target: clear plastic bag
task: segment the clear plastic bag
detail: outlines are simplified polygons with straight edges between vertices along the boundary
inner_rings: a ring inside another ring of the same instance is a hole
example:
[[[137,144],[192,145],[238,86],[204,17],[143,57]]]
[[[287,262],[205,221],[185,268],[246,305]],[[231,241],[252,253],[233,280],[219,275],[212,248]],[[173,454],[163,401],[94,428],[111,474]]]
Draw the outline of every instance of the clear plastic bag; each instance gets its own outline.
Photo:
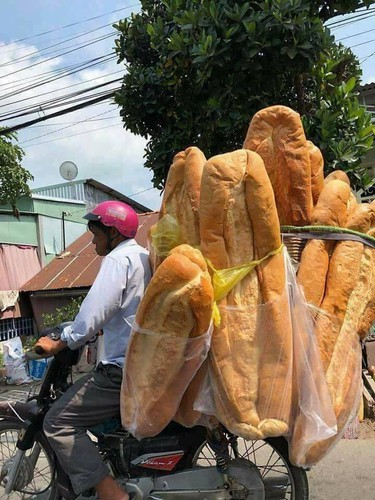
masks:
[[[298,433],[298,451],[295,462],[299,466],[298,461],[315,442],[327,439],[336,434],[336,420],[322,366],[314,330],[314,326],[306,301],[296,280],[295,273],[286,249],[284,255],[287,280],[284,293],[275,301],[248,308],[220,307],[222,328],[229,328],[227,354],[214,331],[209,359],[209,369],[194,405],[195,410],[215,417],[233,433],[247,439],[263,439],[267,437],[284,435],[296,444],[296,429]],[[246,337],[242,336],[238,325],[246,325]]]
[[[330,404],[333,410],[337,423],[337,432],[331,436],[327,435],[319,440],[310,432],[313,438],[309,440],[298,432],[298,418],[297,427],[290,441],[290,458],[294,464],[306,467],[310,467],[321,461],[341,439],[347,427],[357,414],[362,393],[362,359],[361,346],[354,327],[350,335],[340,335],[336,342],[335,350],[336,362],[331,364],[325,375],[330,397]]]
[[[214,330],[211,349],[209,354],[208,373],[194,406],[195,410],[214,416],[231,432],[246,439],[262,439],[266,437],[285,435],[289,433],[292,408],[293,370],[293,351],[291,330],[286,326],[289,322],[287,318],[277,318],[277,313],[287,305],[286,293],[278,300],[253,307],[241,308],[220,306],[221,322],[220,331]],[[279,331],[274,335],[275,328]],[[281,323],[285,324],[284,330]]]
[[[307,303],[301,288],[297,283],[296,276],[291,260],[287,254],[286,261],[288,281],[289,299],[293,332],[293,347],[294,353],[293,358],[295,383],[293,390],[294,399],[292,420],[293,426],[289,439],[290,457],[293,464],[300,466],[310,466],[314,464],[308,458],[309,449],[320,441],[329,439],[337,434],[337,422],[325,375],[317,341],[312,310]]]
[[[161,334],[140,328],[134,321],[123,371],[123,380],[121,392],[121,413],[123,426],[138,439],[156,435],[162,431],[175,416],[182,398],[186,390],[206,358],[209,350],[211,341],[212,327],[204,334],[194,338],[183,337]],[[142,359],[143,366],[139,365]]]

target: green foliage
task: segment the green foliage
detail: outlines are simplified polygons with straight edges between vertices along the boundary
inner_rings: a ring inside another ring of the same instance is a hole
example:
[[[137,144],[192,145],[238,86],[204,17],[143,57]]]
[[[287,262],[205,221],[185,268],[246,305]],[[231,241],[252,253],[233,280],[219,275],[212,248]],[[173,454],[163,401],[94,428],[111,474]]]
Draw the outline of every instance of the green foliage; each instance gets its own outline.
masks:
[[[367,188],[373,184],[373,180],[368,174],[361,161],[365,153],[372,147],[374,142],[375,126],[371,122],[371,116],[358,101],[358,90],[360,75],[359,65],[349,50],[341,46],[333,46],[328,57],[322,57],[311,76],[313,83],[313,91],[307,96],[308,108],[303,120],[307,136],[315,143],[319,145],[325,159],[326,174],[336,169],[344,170],[349,175],[353,189]]]
[[[16,135],[12,133],[0,136],[0,204],[11,204],[16,215],[16,205],[17,199],[21,196],[30,194],[30,189],[27,183],[33,179],[32,175],[25,169],[21,166],[21,162],[24,155],[23,151],[17,144],[13,144],[12,139],[16,139]]]
[[[23,347],[24,351],[28,351],[33,349],[34,346],[38,339],[37,337],[33,336],[28,336],[23,338]]]
[[[328,112],[315,117],[322,104],[316,97],[324,86],[329,85],[332,72],[339,86],[346,83],[346,69],[351,66],[359,73],[358,64],[351,53],[343,71],[339,71],[344,64],[337,63],[334,71],[328,69],[335,43],[328,29],[324,27],[323,20],[343,12],[350,12],[363,5],[373,3],[349,0],[344,2],[299,0],[270,0],[242,2],[231,0],[143,0],[141,12],[115,25],[120,35],[115,42],[119,62],[125,61],[126,69],[122,87],[116,98],[125,127],[131,131],[148,139],[145,155],[145,166],[154,172],[153,182],[156,187],[162,188],[174,154],[192,145],[198,146],[208,157],[241,147],[251,117],[260,109],[273,104],[284,104],[301,112],[318,147],[329,122],[338,111],[337,106],[351,107],[337,126],[337,134],[330,137],[336,141],[340,127],[347,127],[357,135],[361,133],[359,127],[367,126],[366,116],[356,104],[355,91],[342,89],[335,98],[333,89]],[[353,168],[367,150],[370,140],[367,132],[362,138],[352,161],[351,152],[338,145],[326,146],[330,168],[337,168],[346,157]],[[359,116],[349,124],[344,120],[355,114]],[[331,158],[334,152],[341,155],[339,162]],[[319,118],[325,123],[320,125]]]
[[[42,314],[43,323],[45,327],[53,327],[58,325],[63,322],[68,321],[73,321],[78,312],[83,299],[82,296],[75,298],[71,298],[70,302],[65,306],[60,308],[56,308],[56,313],[50,313]]]

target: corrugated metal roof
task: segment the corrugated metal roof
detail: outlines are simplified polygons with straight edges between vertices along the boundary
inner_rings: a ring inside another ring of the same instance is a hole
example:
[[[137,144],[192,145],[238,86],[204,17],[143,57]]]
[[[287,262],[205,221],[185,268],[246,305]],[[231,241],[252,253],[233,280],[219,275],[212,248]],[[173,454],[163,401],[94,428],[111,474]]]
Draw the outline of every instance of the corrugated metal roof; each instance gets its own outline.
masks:
[[[102,258],[96,255],[94,244],[91,243],[92,237],[91,232],[87,231],[74,242],[66,248],[65,252],[54,259],[37,274],[19,289],[23,292],[57,290],[75,288],[86,288],[91,286],[99,270]],[[150,228],[158,219],[158,212],[150,212],[143,214],[138,214],[139,220],[139,228],[136,239],[140,245],[147,247],[147,236]]]
[[[368,91],[373,90],[375,90],[375,82],[371,82],[371,83],[366,84],[360,87],[360,92]]]
[[[38,195],[48,198],[57,198],[60,200],[65,200],[63,199],[86,201],[85,194],[85,190],[84,186],[88,185],[132,206],[138,213],[148,213],[150,209],[125,195],[94,179],[90,178],[89,179],[85,179],[61,183],[32,189],[32,193]]]

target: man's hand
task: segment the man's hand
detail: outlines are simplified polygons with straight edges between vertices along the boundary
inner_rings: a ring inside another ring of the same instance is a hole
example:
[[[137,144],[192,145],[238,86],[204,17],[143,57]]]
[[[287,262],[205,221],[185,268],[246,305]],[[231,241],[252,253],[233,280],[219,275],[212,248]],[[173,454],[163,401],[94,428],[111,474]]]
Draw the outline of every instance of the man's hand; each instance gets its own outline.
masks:
[[[34,351],[36,347],[41,347],[44,351],[46,356],[52,356],[54,355],[66,347],[67,347],[67,343],[63,341],[59,340],[58,341],[50,339],[51,338],[45,337],[40,337],[34,346]]]

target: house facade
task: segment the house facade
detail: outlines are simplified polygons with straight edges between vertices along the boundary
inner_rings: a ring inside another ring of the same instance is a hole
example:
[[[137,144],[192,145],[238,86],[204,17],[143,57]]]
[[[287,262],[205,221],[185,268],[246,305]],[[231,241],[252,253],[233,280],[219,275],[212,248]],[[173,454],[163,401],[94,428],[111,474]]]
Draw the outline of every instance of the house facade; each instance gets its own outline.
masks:
[[[102,201],[111,200],[120,200],[132,206],[137,213],[147,213],[149,209],[111,188],[92,179],[86,179],[78,181],[62,183],[32,190],[31,196],[23,197],[16,202],[20,214],[18,219],[14,217],[11,205],[0,205],[0,341],[18,334],[28,335],[33,332],[32,310],[19,299],[19,291],[21,286],[28,281],[86,231],[86,222],[83,218],[84,214]]]

